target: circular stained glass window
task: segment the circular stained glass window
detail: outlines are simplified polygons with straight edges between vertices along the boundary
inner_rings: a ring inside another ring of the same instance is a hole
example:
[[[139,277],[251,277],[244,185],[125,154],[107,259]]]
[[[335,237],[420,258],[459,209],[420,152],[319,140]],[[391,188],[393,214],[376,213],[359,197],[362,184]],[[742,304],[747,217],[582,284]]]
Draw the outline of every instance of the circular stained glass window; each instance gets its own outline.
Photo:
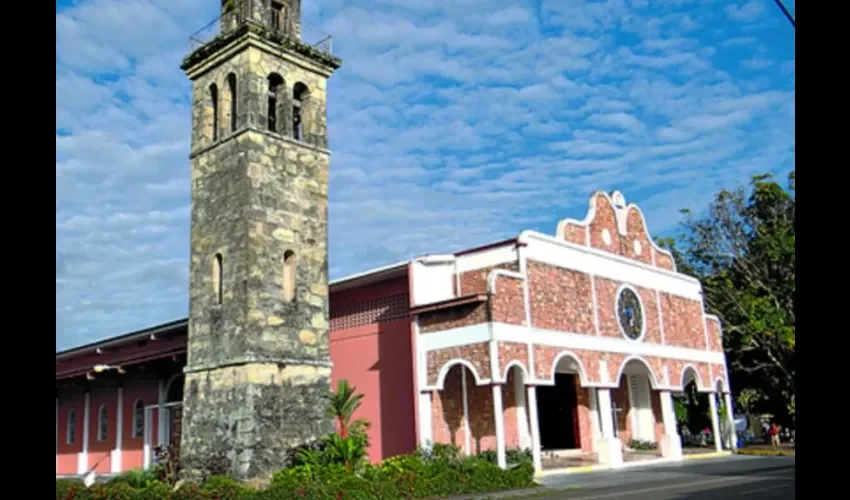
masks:
[[[643,330],[643,313],[639,299],[636,293],[630,288],[624,288],[620,293],[617,300],[617,312],[620,328],[624,335],[630,339],[637,340],[642,336]]]

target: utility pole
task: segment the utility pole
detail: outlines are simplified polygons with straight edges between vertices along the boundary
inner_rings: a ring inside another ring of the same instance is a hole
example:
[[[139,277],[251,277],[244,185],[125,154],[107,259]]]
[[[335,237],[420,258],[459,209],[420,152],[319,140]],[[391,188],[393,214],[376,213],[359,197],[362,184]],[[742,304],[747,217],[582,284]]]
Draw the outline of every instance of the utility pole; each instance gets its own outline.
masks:
[[[781,0],[774,0],[775,2],[779,7],[782,11],[785,16],[789,21],[794,29],[795,27],[795,20],[794,18]]]

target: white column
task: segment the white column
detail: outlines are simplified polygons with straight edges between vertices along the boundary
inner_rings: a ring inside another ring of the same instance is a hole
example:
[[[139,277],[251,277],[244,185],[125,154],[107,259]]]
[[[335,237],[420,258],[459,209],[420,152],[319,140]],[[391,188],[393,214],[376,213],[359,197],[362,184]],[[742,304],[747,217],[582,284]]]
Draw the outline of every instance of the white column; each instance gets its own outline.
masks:
[[[152,452],[151,448],[152,440],[152,409],[147,407],[144,410],[144,425],[143,464],[143,468],[146,470],[150,468],[152,460]]]
[[[78,455],[78,474],[85,474],[88,469],[88,449],[89,445],[90,411],[90,393],[86,392],[84,396],[83,426],[82,439],[82,450]]]
[[[164,444],[165,426],[164,410],[165,398],[166,397],[164,388],[165,382],[162,380],[158,380],[158,395],[157,418],[157,445],[161,446]]]
[[[525,388],[524,379],[518,375],[514,377],[514,392],[516,400],[517,431],[520,449],[524,450],[531,448],[531,440],[528,422],[527,400],[525,392]],[[520,373],[520,370],[515,370],[515,373]]]
[[[727,419],[730,430],[730,449],[734,451],[737,449],[737,434],[735,430],[734,414],[733,410],[731,394],[725,392],[724,397],[725,406],[727,410]]]
[[[678,434],[677,429],[673,399],[670,391],[660,391],[659,394],[664,431],[661,444],[661,448],[662,456],[670,458],[681,459],[682,455],[681,439]]]
[[[432,393],[429,391],[423,391],[418,394],[419,400],[419,434],[420,446],[423,448],[429,447],[433,441],[432,432],[433,434],[432,415]]]
[[[467,382],[467,367],[463,365],[461,367],[461,380],[462,396],[463,418],[464,440],[464,454],[468,455],[472,455],[471,436],[471,429],[469,411],[469,402]]]
[[[112,451],[111,464],[111,473],[118,473],[122,471],[122,465],[121,461],[122,457],[123,425],[124,410],[123,409],[123,388],[118,386],[117,393],[116,420],[116,442],[114,450]]]
[[[540,438],[536,393],[536,386],[529,386],[527,389],[527,404],[529,412],[532,454],[534,467],[537,472],[542,471],[542,466]]]
[[[496,435],[497,459],[499,467],[506,468],[506,448],[504,422],[504,413],[502,397],[502,390],[500,384],[492,384],[492,394],[494,415]]]
[[[714,392],[708,393],[710,406],[710,413],[712,424],[712,431],[714,438],[716,452],[722,451],[722,436],[719,431],[720,430],[716,398]]]
[[[597,395],[601,420],[601,432],[602,436],[597,447],[599,459],[600,463],[609,465],[612,467],[617,467],[623,464],[622,451],[622,446],[619,439],[614,436],[614,424],[611,400],[611,391],[607,388],[597,389]]]

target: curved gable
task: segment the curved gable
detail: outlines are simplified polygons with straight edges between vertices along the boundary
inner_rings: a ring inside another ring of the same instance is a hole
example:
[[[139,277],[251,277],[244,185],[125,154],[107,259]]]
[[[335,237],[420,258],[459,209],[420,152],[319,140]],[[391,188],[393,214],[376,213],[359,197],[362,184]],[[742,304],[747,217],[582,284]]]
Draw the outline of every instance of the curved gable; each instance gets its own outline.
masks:
[[[615,191],[610,194],[599,190],[590,196],[588,212],[584,220],[564,219],[558,223],[556,236],[571,243],[591,247],[616,254],[626,258],[671,271],[676,271],[674,261],[670,252],[658,246],[654,241],[648,231],[644,215],[636,204],[626,204],[622,193]]]

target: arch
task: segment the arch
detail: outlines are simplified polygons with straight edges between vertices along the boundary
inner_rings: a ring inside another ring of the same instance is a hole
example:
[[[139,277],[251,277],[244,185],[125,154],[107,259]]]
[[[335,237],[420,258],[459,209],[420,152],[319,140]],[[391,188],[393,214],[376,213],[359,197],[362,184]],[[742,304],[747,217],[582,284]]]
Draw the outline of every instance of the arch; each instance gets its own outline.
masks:
[[[163,396],[166,403],[178,402],[182,402],[183,390],[183,383],[182,379],[176,386],[175,382],[179,379],[183,378],[184,374],[182,373],[176,373],[170,377],[164,385],[163,390]]]
[[[292,116],[293,124],[292,128],[293,132],[293,138],[300,141],[304,140],[310,125],[307,110],[307,102],[310,96],[310,92],[307,86],[301,82],[296,82],[293,88],[293,98],[292,105],[293,109]]]
[[[523,379],[526,383],[529,379],[530,381],[530,376],[526,368],[522,362],[518,360],[511,360],[506,366],[503,372],[502,380],[507,381],[508,374],[510,373],[511,368],[516,367],[522,372]]]
[[[144,403],[143,399],[139,398],[133,402],[132,427],[132,438],[142,438],[144,434]]]
[[[704,386],[700,377],[698,370],[691,364],[686,364],[683,368],[681,374],[681,390],[684,391],[692,378],[695,383],[698,390],[704,390]]]
[[[284,79],[277,73],[272,72],[267,76],[267,127],[269,131],[277,133],[282,133],[282,116],[279,116],[279,107],[285,97],[284,91],[285,87]]]
[[[231,134],[237,130],[237,79],[235,73],[230,72],[227,76],[226,79],[229,98],[229,125]]]
[[[219,130],[219,111],[218,107],[219,101],[218,89],[216,83],[211,83],[208,89],[208,96],[211,116],[209,117],[210,121],[208,123],[211,128],[211,133],[212,141],[214,142],[218,140]]]
[[[717,377],[714,382],[714,386],[713,389],[719,394],[724,394],[728,392],[728,388],[726,383],[723,377]]]
[[[223,257],[220,252],[215,254],[213,264],[212,282],[214,290],[216,304],[222,304],[223,296]]]
[[[74,409],[70,409],[67,414],[66,427],[66,444],[72,444],[75,442],[76,422],[76,413]]]
[[[555,376],[557,372],[557,368],[563,358],[568,358],[575,363],[575,370],[579,377],[582,387],[586,387],[589,385],[589,381],[586,370],[578,356],[569,351],[562,351],[555,357],[550,371],[550,375],[549,379],[553,385],[555,382]]]
[[[628,364],[634,362],[642,364],[648,374],[648,378],[652,389],[657,390],[659,389],[659,384],[655,374],[648,362],[642,357],[638,355],[630,355],[624,359],[620,366],[614,382],[618,384]]]
[[[290,250],[285,250],[284,255],[282,281],[282,298],[284,302],[290,302],[294,301],[296,293],[296,256],[294,251]]]
[[[98,410],[98,432],[97,441],[105,441],[108,437],[109,422],[108,421],[108,409],[106,404],[101,404]]]
[[[629,284],[623,283],[617,288],[615,295],[615,300],[614,309],[618,327],[621,334],[627,341],[634,342],[642,342],[645,338],[647,332],[646,309],[641,297],[639,291]],[[641,331],[639,336],[635,339],[630,338],[625,332],[620,321],[619,314],[620,297],[623,291],[628,289],[636,296],[640,308],[641,320]]]
[[[443,390],[445,379],[449,371],[456,365],[460,364],[470,370],[474,378],[477,385],[482,385],[490,381],[481,378],[473,364],[465,359],[456,358],[448,361],[443,365],[438,373],[436,382],[434,387],[438,390]]]

